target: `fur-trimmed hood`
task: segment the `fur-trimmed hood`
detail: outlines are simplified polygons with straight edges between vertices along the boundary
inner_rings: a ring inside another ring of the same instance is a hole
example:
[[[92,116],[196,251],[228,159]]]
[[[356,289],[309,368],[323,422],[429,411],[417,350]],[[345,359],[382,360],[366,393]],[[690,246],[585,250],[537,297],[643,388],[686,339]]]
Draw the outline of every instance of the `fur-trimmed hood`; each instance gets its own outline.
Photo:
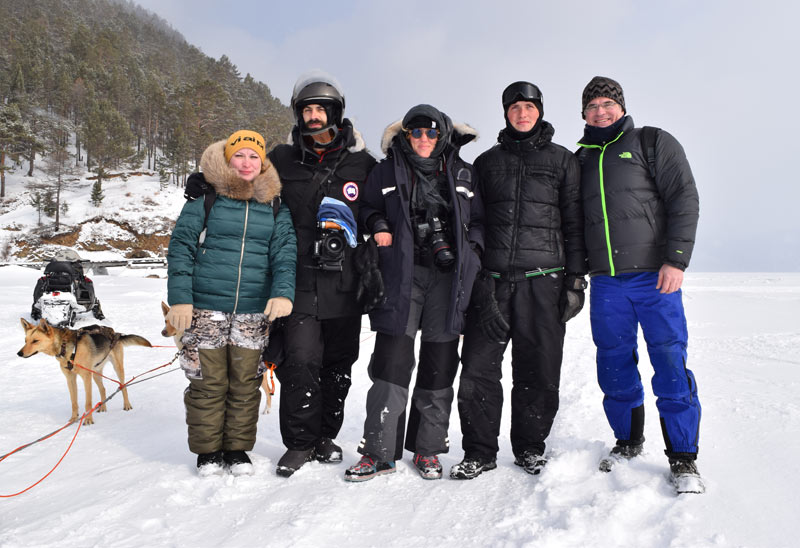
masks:
[[[201,158],[200,167],[207,183],[211,184],[218,195],[225,196],[232,199],[245,201],[253,199],[261,203],[269,203],[281,193],[281,183],[277,171],[268,158],[263,165],[264,170],[251,182],[241,179],[225,160],[224,151],[226,141],[222,140],[211,144],[204,152]]]
[[[450,139],[451,144],[458,148],[472,141],[477,141],[479,135],[476,129],[464,123],[453,123],[453,130]],[[402,133],[402,120],[397,120],[389,125],[384,131],[381,142],[381,149],[385,156],[388,152],[396,136]]]

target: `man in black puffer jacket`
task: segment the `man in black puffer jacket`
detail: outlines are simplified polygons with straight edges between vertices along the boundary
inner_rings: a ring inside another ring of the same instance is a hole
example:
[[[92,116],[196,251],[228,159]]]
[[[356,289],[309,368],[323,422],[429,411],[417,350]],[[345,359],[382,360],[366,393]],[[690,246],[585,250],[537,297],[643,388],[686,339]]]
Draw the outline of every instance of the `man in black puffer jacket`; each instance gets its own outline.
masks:
[[[485,210],[485,244],[482,259],[483,270],[475,284],[464,340],[458,404],[463,438],[464,460],[452,467],[450,474],[453,479],[468,479],[495,468],[503,395],[500,381],[503,353],[512,339],[512,389],[511,441],[516,463],[532,474],[538,474],[546,462],[544,456],[545,442],[558,409],[560,374],[566,321],[578,313],[583,305],[585,258],[578,161],[567,149],[551,142],[555,129],[542,119],[543,106],[540,88],[528,82],[515,82],[507,87],[502,97],[507,127],[499,133],[498,144],[477,158],[475,166]]]
[[[283,328],[285,359],[275,371],[281,384],[280,405],[280,427],[286,451],[278,463],[276,472],[282,476],[289,476],[312,457],[321,462],[341,462],[341,448],[333,442],[343,422],[345,401],[351,382],[351,366],[358,359],[361,318],[364,306],[357,298],[359,280],[354,259],[357,250],[353,246],[361,241],[338,231],[326,233],[317,226],[321,203],[330,202],[355,223],[364,183],[376,160],[366,150],[364,141],[348,119],[343,119],[344,97],[337,80],[322,71],[313,71],[298,78],[293,92],[292,105],[296,121],[289,144],[276,146],[268,155],[278,171],[283,185],[282,198],[291,211],[297,237],[298,254],[295,305]],[[352,237],[359,231],[352,225]],[[342,239],[350,244],[341,246]]]
[[[582,93],[582,114],[587,123],[578,154],[582,167],[582,192],[591,285],[590,319],[597,352],[598,381],[604,394],[604,410],[617,440],[609,456],[601,461],[600,470],[610,471],[614,463],[640,455],[644,440],[644,392],[638,368],[637,331],[641,324],[654,374],[652,383],[673,480],[678,492],[702,492],[704,488],[696,466],[701,411],[694,374],[687,367],[688,330],[682,302],[681,283],[692,254],[699,215],[699,199],[693,175],[680,143],[666,131],[657,130],[652,144],[643,138],[643,128],[635,128],[632,119],[627,115],[622,87],[613,79],[594,76]]]

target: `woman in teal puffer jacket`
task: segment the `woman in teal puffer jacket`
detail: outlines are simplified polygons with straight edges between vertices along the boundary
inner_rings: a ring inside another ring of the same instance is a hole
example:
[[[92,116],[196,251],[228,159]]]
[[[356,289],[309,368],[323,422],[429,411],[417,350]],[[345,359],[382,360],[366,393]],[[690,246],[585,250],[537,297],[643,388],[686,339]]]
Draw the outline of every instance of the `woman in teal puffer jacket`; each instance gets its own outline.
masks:
[[[191,382],[184,394],[190,451],[197,455],[198,473],[203,476],[222,473],[228,468],[234,475],[253,474],[253,467],[246,453],[254,447],[260,399],[261,352],[266,342],[269,322],[291,312],[295,289],[296,239],[289,211],[285,204],[274,212],[272,202],[279,194],[281,187],[277,172],[266,157],[264,138],[256,132],[243,130],[206,148],[200,163],[204,178],[216,190],[216,197],[206,219],[204,200],[186,202],[172,233],[168,254],[168,300],[171,307],[166,319],[179,331],[184,330],[181,364]],[[205,227],[205,239],[199,241]]]

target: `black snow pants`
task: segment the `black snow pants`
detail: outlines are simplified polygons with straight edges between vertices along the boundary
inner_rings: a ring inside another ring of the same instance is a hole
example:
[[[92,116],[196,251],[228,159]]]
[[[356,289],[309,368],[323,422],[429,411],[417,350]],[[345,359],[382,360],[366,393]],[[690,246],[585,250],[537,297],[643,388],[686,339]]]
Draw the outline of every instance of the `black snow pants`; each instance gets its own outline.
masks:
[[[511,441],[513,453],[517,456],[527,450],[542,454],[559,406],[559,391],[565,324],[560,321],[559,299],[563,283],[563,275],[558,273],[530,278],[517,282],[500,279],[496,281],[496,297],[500,311],[510,326],[512,382],[511,401]],[[463,437],[462,446],[467,457],[496,457],[503,401],[503,390],[501,384],[503,356],[509,341],[502,343],[494,343],[488,340],[480,329],[473,309],[469,313],[462,351],[462,369],[457,400]]]
[[[312,448],[321,437],[335,439],[343,423],[345,402],[351,383],[351,369],[359,354],[359,341],[361,325],[361,316],[319,320],[313,316],[298,313],[289,315],[284,326],[286,360],[275,369],[280,385],[280,428],[283,442],[287,449],[304,450]]]

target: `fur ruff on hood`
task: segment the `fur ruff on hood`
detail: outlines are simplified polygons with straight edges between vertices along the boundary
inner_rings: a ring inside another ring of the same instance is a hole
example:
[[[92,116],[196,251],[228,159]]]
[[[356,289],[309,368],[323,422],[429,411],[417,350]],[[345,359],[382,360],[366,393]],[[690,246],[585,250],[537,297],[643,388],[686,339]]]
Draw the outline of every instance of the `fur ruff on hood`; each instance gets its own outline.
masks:
[[[457,123],[453,122],[453,131],[450,140],[459,148],[465,144],[473,140],[477,141],[479,135],[476,129],[464,123]],[[383,134],[381,142],[381,150],[386,156],[390,148],[395,137],[402,132],[402,118],[387,126]]]
[[[269,203],[281,193],[281,183],[277,171],[268,158],[262,166],[263,170],[252,182],[241,179],[225,160],[224,148],[227,141],[223,140],[211,144],[204,152],[201,158],[200,167],[207,183],[211,184],[218,195],[225,196],[232,199],[245,201],[253,199],[261,203]]]

